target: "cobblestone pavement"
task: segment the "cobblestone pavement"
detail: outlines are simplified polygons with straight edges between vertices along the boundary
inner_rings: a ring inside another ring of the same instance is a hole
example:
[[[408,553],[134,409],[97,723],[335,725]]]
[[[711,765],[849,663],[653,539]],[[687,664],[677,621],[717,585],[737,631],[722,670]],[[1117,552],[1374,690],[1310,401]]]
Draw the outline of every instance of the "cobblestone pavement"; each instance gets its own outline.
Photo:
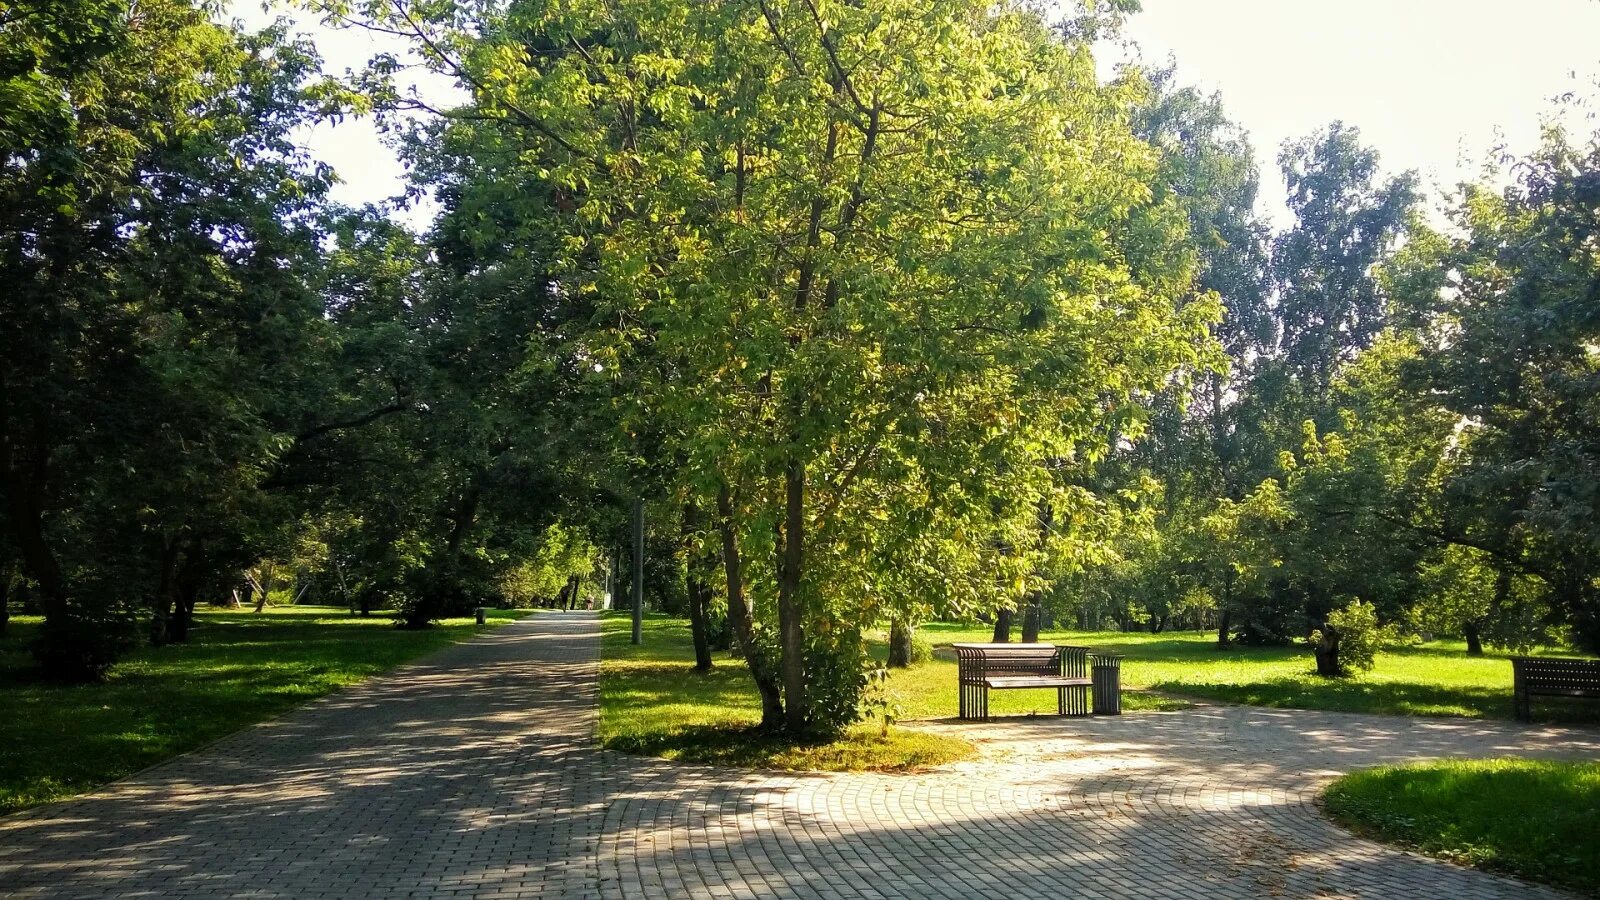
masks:
[[[1312,804],[1316,789],[1335,774],[1358,766],[1420,758],[1518,755],[1600,758],[1600,731],[1216,706],[1105,719],[1019,719],[987,724],[929,723],[919,726],[968,736],[985,749],[980,760],[918,775],[809,775],[728,771],[604,753],[594,747],[597,628],[593,614],[556,612],[521,621],[87,796],[0,820],[0,895],[7,897],[515,898],[558,897],[634,900],[653,897],[942,898],[1430,898],[1559,897],[1555,892],[1391,850],[1353,837],[1322,820]]]

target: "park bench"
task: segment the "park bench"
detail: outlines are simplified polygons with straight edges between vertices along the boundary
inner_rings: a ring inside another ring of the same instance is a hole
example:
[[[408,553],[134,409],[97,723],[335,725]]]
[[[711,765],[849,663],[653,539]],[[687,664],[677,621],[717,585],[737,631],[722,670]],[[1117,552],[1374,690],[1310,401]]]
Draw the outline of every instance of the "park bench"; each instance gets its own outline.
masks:
[[[1532,718],[1531,699],[1537,696],[1600,699],[1600,660],[1533,657],[1512,657],[1514,680],[1514,711],[1517,719],[1526,721]]]
[[[1088,671],[1088,648],[1037,643],[954,643],[958,659],[959,713],[961,719],[988,719],[988,691],[992,689],[1056,689],[1058,697],[1058,715],[1089,715],[1088,693],[1092,683]]]

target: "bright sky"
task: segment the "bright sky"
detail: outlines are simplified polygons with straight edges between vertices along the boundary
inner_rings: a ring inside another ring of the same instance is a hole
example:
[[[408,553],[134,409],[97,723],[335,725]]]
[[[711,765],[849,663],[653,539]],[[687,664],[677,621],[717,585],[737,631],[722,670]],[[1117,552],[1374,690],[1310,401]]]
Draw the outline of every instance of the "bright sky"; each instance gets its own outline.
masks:
[[[1159,64],[1170,55],[1178,62],[1180,80],[1221,92],[1227,112],[1250,132],[1264,174],[1263,209],[1280,218],[1282,186],[1276,179],[1275,157],[1279,145],[1339,119],[1360,128],[1366,142],[1379,150],[1387,170],[1417,169],[1429,185],[1446,188],[1478,171],[1487,151],[1502,142],[1516,154],[1532,150],[1557,95],[1571,91],[1592,99],[1600,95],[1600,0],[1338,0],[1143,0],[1145,11],[1132,18],[1126,31],[1146,60]],[[344,180],[334,196],[348,203],[377,202],[398,193],[402,171],[367,121],[319,126],[307,136],[313,151],[337,169]],[[367,36],[317,30],[317,39],[330,72],[360,66],[376,47]],[[253,5],[236,13],[254,26],[264,20]],[[426,216],[414,214],[406,218],[420,224]]]
[[[1556,95],[1571,91],[1594,99],[1600,72],[1600,0],[1338,0],[1143,0],[1144,11],[1131,20],[1126,31],[1151,63],[1175,56],[1181,81],[1220,91],[1227,113],[1249,130],[1263,173],[1263,206],[1270,215],[1281,216],[1283,187],[1276,175],[1276,149],[1287,139],[1302,137],[1337,118],[1360,128],[1365,142],[1378,150],[1387,171],[1417,170],[1430,186],[1447,188],[1478,173],[1488,151],[1503,141],[1513,153],[1525,153],[1537,146],[1541,124],[1552,112]]]

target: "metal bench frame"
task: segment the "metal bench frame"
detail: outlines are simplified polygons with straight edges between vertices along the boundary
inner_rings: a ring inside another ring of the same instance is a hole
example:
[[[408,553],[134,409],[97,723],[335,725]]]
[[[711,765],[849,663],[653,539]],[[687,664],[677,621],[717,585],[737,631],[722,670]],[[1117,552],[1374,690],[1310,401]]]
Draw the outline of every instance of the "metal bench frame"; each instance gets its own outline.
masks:
[[[995,644],[958,643],[953,645],[958,657],[959,715],[960,719],[988,719],[988,691],[992,689],[1056,689],[1059,716],[1086,716],[1090,714],[1089,691],[1092,684],[1088,671],[1089,648],[1037,643]]]
[[[1532,719],[1532,697],[1540,696],[1600,699],[1600,660],[1518,656],[1512,658],[1514,681],[1514,713],[1518,720],[1527,721]]]

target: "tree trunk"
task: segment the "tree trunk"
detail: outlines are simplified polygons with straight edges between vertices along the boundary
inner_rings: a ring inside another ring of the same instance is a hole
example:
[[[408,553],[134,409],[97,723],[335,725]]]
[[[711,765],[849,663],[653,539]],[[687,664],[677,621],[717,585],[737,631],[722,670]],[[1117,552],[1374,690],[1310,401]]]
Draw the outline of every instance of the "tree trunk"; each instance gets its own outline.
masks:
[[[1025,643],[1038,643],[1043,611],[1039,603],[1031,603],[1023,608],[1021,641]]]
[[[744,592],[742,566],[733,519],[734,513],[731,493],[726,485],[721,485],[718,494],[718,529],[721,535],[723,564],[726,579],[728,617],[738,647],[750,670],[762,702],[762,729],[770,731],[781,729],[784,719],[784,709],[778,681],[756,640],[753,615]]]
[[[1010,642],[1012,622],[1012,610],[1007,607],[998,610],[995,616],[995,623],[992,638],[992,643],[1005,643]]]
[[[1220,615],[1220,619],[1217,634],[1217,647],[1222,650],[1231,646],[1231,627],[1232,613],[1230,608],[1224,608]]]
[[[64,617],[68,612],[65,580],[59,565],[44,535],[42,505],[42,498],[36,495],[43,489],[42,471],[35,473],[41,479],[31,484],[12,481],[1,494],[6,500],[6,516],[26,575],[31,578],[36,588],[30,595],[38,600],[40,611],[47,619]],[[0,468],[0,476],[7,474]]]
[[[809,728],[811,716],[807,694],[804,637],[804,620],[803,599],[800,595],[804,547],[804,505],[805,467],[797,457],[791,456],[785,471],[785,519],[781,534],[778,609],[780,645],[780,663],[785,701],[785,729],[792,734],[802,734]]]
[[[0,636],[6,635],[9,625],[9,606],[13,574],[9,564],[0,568]]]
[[[914,629],[910,623],[903,619],[896,619],[891,625],[889,638],[888,659],[887,666],[895,668],[905,668],[911,666]]]
[[[198,579],[191,577],[179,578],[174,604],[173,614],[169,627],[169,639],[175,643],[186,643],[190,635],[193,618],[193,613],[200,591],[200,585]]]
[[[177,540],[169,542],[164,537],[159,567],[158,583],[152,601],[152,615],[150,625],[149,641],[152,646],[162,646],[172,641],[173,590],[176,563],[179,550]]]
[[[1482,656],[1484,651],[1481,641],[1480,627],[1478,620],[1470,620],[1463,624],[1463,632],[1467,645],[1467,654],[1473,656]]]
[[[699,548],[698,535],[701,525],[699,509],[694,502],[687,502],[684,507],[682,519],[683,544],[685,555],[686,587],[689,608],[691,632],[696,660],[694,670],[698,672],[709,672],[713,666],[709,624],[710,588],[707,582],[706,560]]]
[[[271,590],[275,585],[275,566],[269,564],[260,567],[260,576],[256,585],[258,593],[257,603],[254,612],[259,614],[263,611],[269,600]]]
[[[1337,677],[1343,674],[1339,659],[1339,635],[1335,626],[1325,623],[1321,627],[1321,638],[1313,644],[1318,675],[1326,677]]]

